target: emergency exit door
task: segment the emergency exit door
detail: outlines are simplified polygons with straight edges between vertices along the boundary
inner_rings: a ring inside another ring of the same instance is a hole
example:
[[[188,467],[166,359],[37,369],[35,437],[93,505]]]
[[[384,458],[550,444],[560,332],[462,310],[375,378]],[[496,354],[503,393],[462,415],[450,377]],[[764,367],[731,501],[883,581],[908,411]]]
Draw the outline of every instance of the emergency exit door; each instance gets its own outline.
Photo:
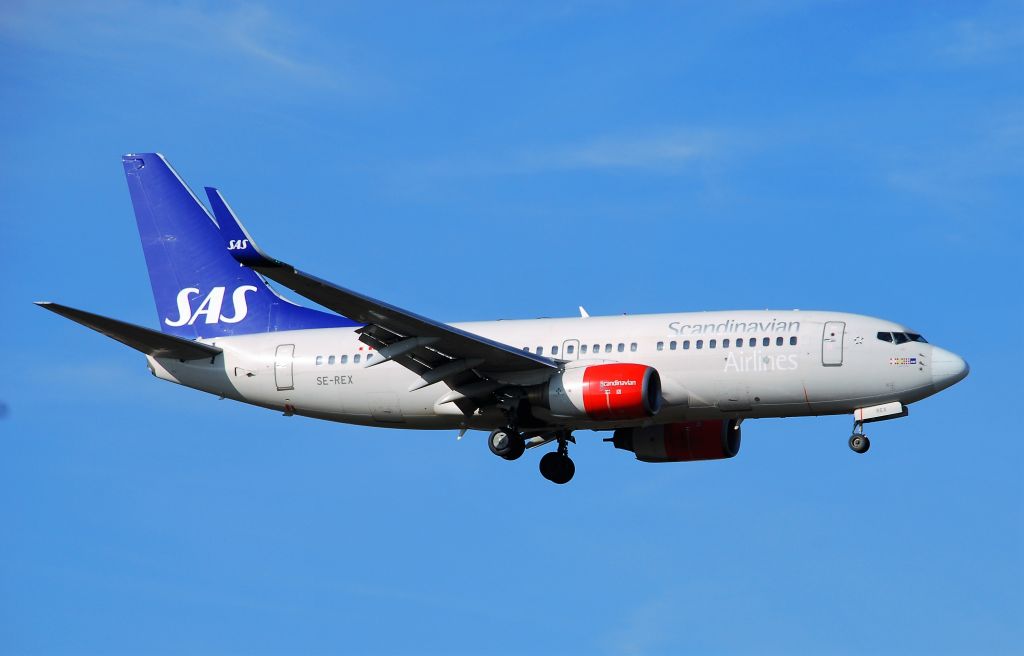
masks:
[[[282,391],[294,389],[293,378],[293,368],[294,352],[295,346],[291,344],[277,346],[275,357],[275,379],[277,390]]]
[[[580,342],[576,339],[572,339],[563,341],[560,359],[570,361],[579,359]]]
[[[832,321],[824,323],[822,343],[822,364],[825,366],[840,366],[843,362],[843,347],[845,326],[845,322]]]

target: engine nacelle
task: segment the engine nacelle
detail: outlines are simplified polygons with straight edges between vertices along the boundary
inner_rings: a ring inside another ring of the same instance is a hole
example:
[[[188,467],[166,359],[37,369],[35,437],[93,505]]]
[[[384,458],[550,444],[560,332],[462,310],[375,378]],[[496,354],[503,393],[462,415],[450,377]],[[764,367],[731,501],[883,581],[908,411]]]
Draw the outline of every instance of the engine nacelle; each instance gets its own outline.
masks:
[[[653,416],[660,409],[662,400],[660,376],[655,369],[644,365],[627,363],[607,363],[569,369],[554,376],[545,384],[531,390],[529,396],[530,402],[550,410],[553,415],[561,417],[586,418],[599,421],[640,419]]]
[[[738,454],[741,442],[740,428],[736,420],[708,420],[704,421],[683,422],[636,428],[617,429],[610,441],[617,448],[634,452],[637,459],[646,462],[680,462],[731,458]]]

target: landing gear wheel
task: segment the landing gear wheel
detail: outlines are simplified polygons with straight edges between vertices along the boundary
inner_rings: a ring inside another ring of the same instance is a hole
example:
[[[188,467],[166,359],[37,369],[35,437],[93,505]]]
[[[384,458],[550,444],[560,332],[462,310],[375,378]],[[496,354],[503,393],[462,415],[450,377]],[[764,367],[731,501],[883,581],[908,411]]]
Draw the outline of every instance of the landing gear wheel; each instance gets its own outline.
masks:
[[[525,441],[520,434],[507,428],[499,428],[492,432],[488,439],[488,445],[492,453],[507,460],[514,460],[522,456],[525,451]]]
[[[870,447],[870,442],[866,435],[860,434],[853,434],[849,440],[849,447],[855,452],[859,454],[866,453]]]
[[[517,459],[525,453],[526,447],[525,439],[519,434],[514,434],[512,441],[512,450],[507,455],[503,456],[506,460],[512,461]]]
[[[560,485],[568,483],[573,477],[575,472],[575,467],[573,461],[566,455],[556,452],[551,452],[546,454],[541,458],[539,466],[541,474],[544,478],[552,482]]]

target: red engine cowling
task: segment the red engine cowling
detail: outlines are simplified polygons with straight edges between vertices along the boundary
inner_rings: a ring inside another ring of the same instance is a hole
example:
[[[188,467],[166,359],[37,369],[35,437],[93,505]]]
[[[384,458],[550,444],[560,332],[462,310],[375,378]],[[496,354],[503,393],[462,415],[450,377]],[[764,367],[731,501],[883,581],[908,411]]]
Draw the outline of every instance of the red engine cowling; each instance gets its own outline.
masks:
[[[549,409],[553,415],[561,417],[587,418],[600,421],[641,419],[655,415],[660,408],[662,399],[660,377],[656,370],[645,365],[626,363],[609,363],[569,369],[555,376],[546,384],[531,391],[530,401]]]
[[[634,452],[637,459],[646,462],[678,462],[732,458],[739,453],[741,439],[740,428],[736,420],[709,420],[658,425],[640,428],[617,429],[611,439],[614,447]]]

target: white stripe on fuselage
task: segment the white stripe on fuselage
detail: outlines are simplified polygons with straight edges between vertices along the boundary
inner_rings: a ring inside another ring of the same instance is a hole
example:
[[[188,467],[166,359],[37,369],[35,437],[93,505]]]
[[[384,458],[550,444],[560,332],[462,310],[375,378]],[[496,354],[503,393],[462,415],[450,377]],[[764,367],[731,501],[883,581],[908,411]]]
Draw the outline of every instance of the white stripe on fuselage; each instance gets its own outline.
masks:
[[[634,362],[655,367],[661,376],[665,403],[653,422],[729,417],[779,417],[851,412],[855,408],[893,401],[913,402],[932,394],[925,350],[930,346],[915,342],[899,345],[876,340],[876,332],[906,330],[893,322],[853,314],[811,311],[731,311],[456,323],[456,327],[519,348],[543,348],[544,355],[587,362]],[[358,341],[354,328],[334,328],[225,337],[206,341],[224,349],[223,356],[210,361],[149,360],[156,376],[215,394],[269,408],[293,407],[298,414],[349,423],[411,428],[492,427],[500,423],[500,415],[464,416],[455,404],[435,404],[450,389],[442,382],[408,393],[417,376],[394,361],[364,369],[368,347]],[[825,322],[845,322],[841,366],[822,365],[822,333]],[[275,349],[294,343],[293,389],[279,390],[275,377]],[[600,423],[571,419],[562,425],[580,428],[610,428],[644,422]],[[892,358],[920,358],[920,366],[891,366]],[[326,364],[330,356],[349,355],[347,364]],[[566,340],[579,340],[572,355],[565,352]],[[690,340],[690,349],[683,350],[683,340]],[[592,353],[594,344],[600,345],[600,354]],[[361,354],[358,365],[351,356]]]

